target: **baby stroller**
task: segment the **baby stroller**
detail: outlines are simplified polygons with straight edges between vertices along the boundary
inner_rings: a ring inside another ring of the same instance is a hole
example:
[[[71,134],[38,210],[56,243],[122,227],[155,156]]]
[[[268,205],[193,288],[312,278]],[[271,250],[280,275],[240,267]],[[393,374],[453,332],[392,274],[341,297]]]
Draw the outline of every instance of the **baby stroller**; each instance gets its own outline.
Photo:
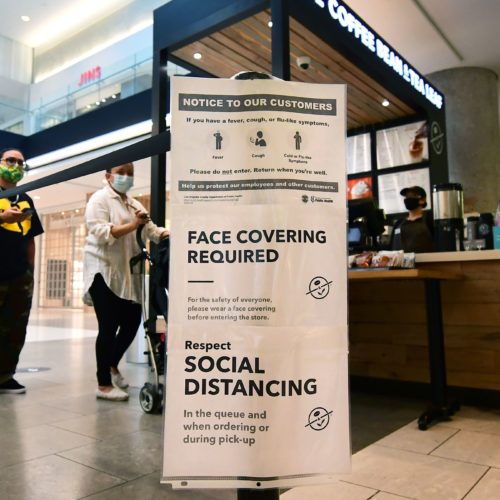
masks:
[[[143,287],[142,306],[144,318],[144,326],[147,350],[144,354],[148,356],[148,362],[154,375],[154,382],[146,382],[141,389],[139,397],[140,405],[145,413],[161,413],[163,408],[164,385],[160,380],[166,371],[166,328],[168,313],[168,287],[170,250],[169,237],[163,239],[157,246],[157,251],[154,259],[148,252],[142,239],[142,232],[143,226],[139,226],[136,233],[136,239],[141,252],[130,260],[130,269],[132,273],[136,272],[135,267],[139,265],[142,276],[145,281],[145,262],[148,261],[150,265],[150,297],[149,304],[146,303],[145,282]],[[157,315],[163,316],[165,323],[165,330],[157,333],[156,320]]]

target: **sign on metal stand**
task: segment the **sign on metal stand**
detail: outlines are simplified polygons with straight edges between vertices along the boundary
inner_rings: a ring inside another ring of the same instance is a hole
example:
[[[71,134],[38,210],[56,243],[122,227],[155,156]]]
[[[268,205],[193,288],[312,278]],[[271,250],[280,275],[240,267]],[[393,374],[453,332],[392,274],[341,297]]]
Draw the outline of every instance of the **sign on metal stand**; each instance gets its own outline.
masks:
[[[347,307],[345,157],[345,85],[316,85],[269,80],[219,80],[173,77],[171,95],[172,130],[171,143],[171,264],[163,480],[177,488],[238,488],[238,499],[279,499],[279,488],[327,482],[332,474],[350,471],[347,365]]]

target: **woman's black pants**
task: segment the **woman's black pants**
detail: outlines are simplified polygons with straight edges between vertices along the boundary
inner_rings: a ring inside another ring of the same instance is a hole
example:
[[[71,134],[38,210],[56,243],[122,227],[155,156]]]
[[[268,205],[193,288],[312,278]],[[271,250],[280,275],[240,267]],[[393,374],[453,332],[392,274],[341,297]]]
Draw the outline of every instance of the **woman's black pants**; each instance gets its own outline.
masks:
[[[93,303],[98,322],[98,332],[96,343],[97,377],[99,386],[106,386],[111,385],[111,376],[110,371],[111,367],[116,368],[124,354],[134,339],[142,317],[142,310],[140,304],[120,298],[109,289],[101,274],[96,274],[89,290]]]

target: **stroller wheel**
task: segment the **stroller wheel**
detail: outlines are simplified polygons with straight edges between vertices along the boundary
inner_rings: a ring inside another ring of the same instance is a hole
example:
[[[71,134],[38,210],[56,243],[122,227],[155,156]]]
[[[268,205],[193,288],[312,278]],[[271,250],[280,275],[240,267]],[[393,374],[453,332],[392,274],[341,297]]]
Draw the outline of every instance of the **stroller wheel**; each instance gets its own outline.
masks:
[[[153,414],[161,412],[162,404],[162,394],[158,391],[154,385],[150,383],[147,383],[141,388],[139,398],[141,407],[145,413]]]

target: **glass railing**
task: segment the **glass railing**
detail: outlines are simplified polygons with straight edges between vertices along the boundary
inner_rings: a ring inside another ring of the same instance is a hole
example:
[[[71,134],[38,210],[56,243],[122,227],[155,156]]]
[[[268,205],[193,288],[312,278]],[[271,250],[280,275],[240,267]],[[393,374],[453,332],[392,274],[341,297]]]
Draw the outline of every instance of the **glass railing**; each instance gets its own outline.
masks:
[[[0,102],[0,129],[23,135],[30,135],[65,122],[73,118],[100,108],[118,100],[126,98],[151,88],[152,78],[152,58],[148,57],[141,60],[134,54],[134,61],[132,65],[114,72],[105,78],[100,79],[94,83],[90,83],[52,99],[48,102],[41,103],[28,109],[24,109],[6,102]],[[187,74],[188,70],[169,62],[168,69],[169,75],[178,74]],[[116,64],[123,68],[123,60]]]

